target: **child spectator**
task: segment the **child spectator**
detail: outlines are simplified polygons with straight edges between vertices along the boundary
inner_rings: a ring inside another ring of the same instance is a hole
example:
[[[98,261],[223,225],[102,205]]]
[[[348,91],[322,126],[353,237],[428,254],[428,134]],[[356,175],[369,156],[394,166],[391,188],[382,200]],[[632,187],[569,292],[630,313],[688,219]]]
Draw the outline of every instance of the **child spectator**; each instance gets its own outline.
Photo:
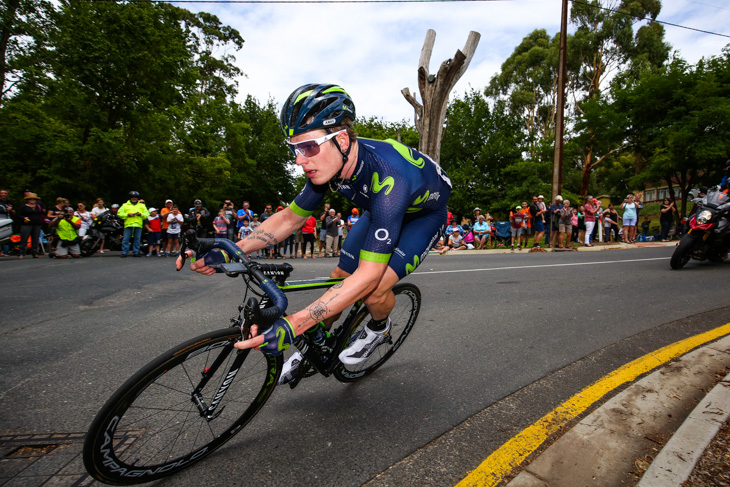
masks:
[[[147,257],[152,256],[153,250],[157,256],[162,257],[162,253],[160,251],[160,244],[162,225],[161,219],[156,208],[150,208],[149,210],[150,216],[146,219],[145,227],[148,233],[147,236],[148,250]]]
[[[220,209],[217,216],[214,220],[213,225],[216,238],[227,238],[227,230],[230,223],[230,219],[226,215],[225,209]]]
[[[249,218],[245,216],[242,221],[242,225],[239,229],[238,237],[239,239],[243,239],[249,235],[254,231],[250,225],[250,223]]]
[[[517,238],[518,250],[522,250],[522,242],[524,237],[526,224],[524,220],[529,217],[527,212],[523,212],[523,206],[517,206],[510,216],[511,228],[511,250],[514,250],[515,238]],[[522,203],[526,206],[526,202]],[[525,239],[525,247],[527,243]]]
[[[179,211],[177,205],[173,205],[167,217],[168,225],[167,233],[168,237],[168,240],[166,252],[165,256],[170,256],[173,248],[175,249],[174,254],[176,257],[179,253],[179,248],[180,244],[179,241],[183,220],[183,216]]]

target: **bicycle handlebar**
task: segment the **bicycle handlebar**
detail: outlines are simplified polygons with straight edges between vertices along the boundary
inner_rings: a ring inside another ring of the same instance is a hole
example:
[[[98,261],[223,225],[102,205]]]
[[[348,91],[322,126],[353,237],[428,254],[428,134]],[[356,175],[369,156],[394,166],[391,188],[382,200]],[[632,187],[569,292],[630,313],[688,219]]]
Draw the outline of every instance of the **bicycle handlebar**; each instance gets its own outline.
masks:
[[[190,249],[198,255],[204,256],[214,249],[224,250],[232,260],[238,260],[246,267],[248,275],[252,277],[271,300],[273,306],[262,310],[256,309],[256,314],[266,322],[270,324],[284,314],[288,305],[288,300],[282,290],[270,279],[266,277],[260,269],[261,265],[251,261],[241,249],[230,240],[221,238],[198,238],[194,230],[189,230],[183,235],[180,253],[183,260],[183,268],[186,258],[185,250]]]

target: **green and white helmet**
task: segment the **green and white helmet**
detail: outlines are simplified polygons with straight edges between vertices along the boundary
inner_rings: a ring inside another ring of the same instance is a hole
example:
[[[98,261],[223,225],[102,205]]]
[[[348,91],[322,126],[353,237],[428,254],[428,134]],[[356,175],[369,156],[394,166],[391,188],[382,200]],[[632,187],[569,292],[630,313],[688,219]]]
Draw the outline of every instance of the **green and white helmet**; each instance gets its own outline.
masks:
[[[280,124],[285,137],[289,138],[314,129],[340,126],[344,117],[355,120],[356,115],[354,102],[343,88],[332,84],[307,84],[298,88],[291,94],[283,105],[280,117]]]

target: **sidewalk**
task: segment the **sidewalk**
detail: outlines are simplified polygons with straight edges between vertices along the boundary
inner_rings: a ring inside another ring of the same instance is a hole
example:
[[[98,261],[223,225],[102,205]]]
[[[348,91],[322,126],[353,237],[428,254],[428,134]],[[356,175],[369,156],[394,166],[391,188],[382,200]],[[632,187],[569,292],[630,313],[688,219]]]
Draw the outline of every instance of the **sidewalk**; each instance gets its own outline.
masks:
[[[697,462],[730,414],[730,373],[723,378],[718,373],[726,372],[730,366],[730,335],[699,348],[661,367],[609,400],[570,429],[523,468],[521,472],[506,485],[510,487],[566,487],[594,485],[603,486],[636,485],[640,487],[679,487],[688,478]],[[730,472],[730,466],[725,462],[722,469]]]
[[[656,241],[644,242],[638,242],[634,244],[616,243],[594,243],[592,247],[587,247],[580,245],[573,250],[567,249],[559,249],[543,248],[539,252],[546,251],[544,252],[599,251],[620,250],[641,248],[664,247],[674,247],[680,242],[678,240],[667,242]],[[524,248],[521,250],[513,249],[512,251],[508,245],[507,247],[494,248],[481,250],[469,250],[455,251],[453,250],[441,255],[461,255],[490,254],[529,253],[532,248]],[[440,255],[439,251],[431,251],[429,255]]]

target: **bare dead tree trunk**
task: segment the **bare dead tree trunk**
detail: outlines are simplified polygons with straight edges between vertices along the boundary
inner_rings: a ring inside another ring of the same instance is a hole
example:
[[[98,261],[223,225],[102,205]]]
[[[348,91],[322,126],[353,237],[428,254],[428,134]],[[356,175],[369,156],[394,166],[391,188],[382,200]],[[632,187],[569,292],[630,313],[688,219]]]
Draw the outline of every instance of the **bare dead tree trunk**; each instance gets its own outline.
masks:
[[[423,104],[417,101],[407,87],[400,91],[408,102],[415,108],[415,126],[420,135],[419,151],[423,152],[438,162],[440,158],[440,147],[444,129],[444,123],[450,93],[456,83],[467,69],[473,56],[480,39],[480,34],[474,31],[470,32],[463,51],[458,49],[453,59],[448,59],[442,63],[436,75],[429,74],[429,64],[436,35],[434,30],[428,29],[419,61],[418,76],[419,90]]]

